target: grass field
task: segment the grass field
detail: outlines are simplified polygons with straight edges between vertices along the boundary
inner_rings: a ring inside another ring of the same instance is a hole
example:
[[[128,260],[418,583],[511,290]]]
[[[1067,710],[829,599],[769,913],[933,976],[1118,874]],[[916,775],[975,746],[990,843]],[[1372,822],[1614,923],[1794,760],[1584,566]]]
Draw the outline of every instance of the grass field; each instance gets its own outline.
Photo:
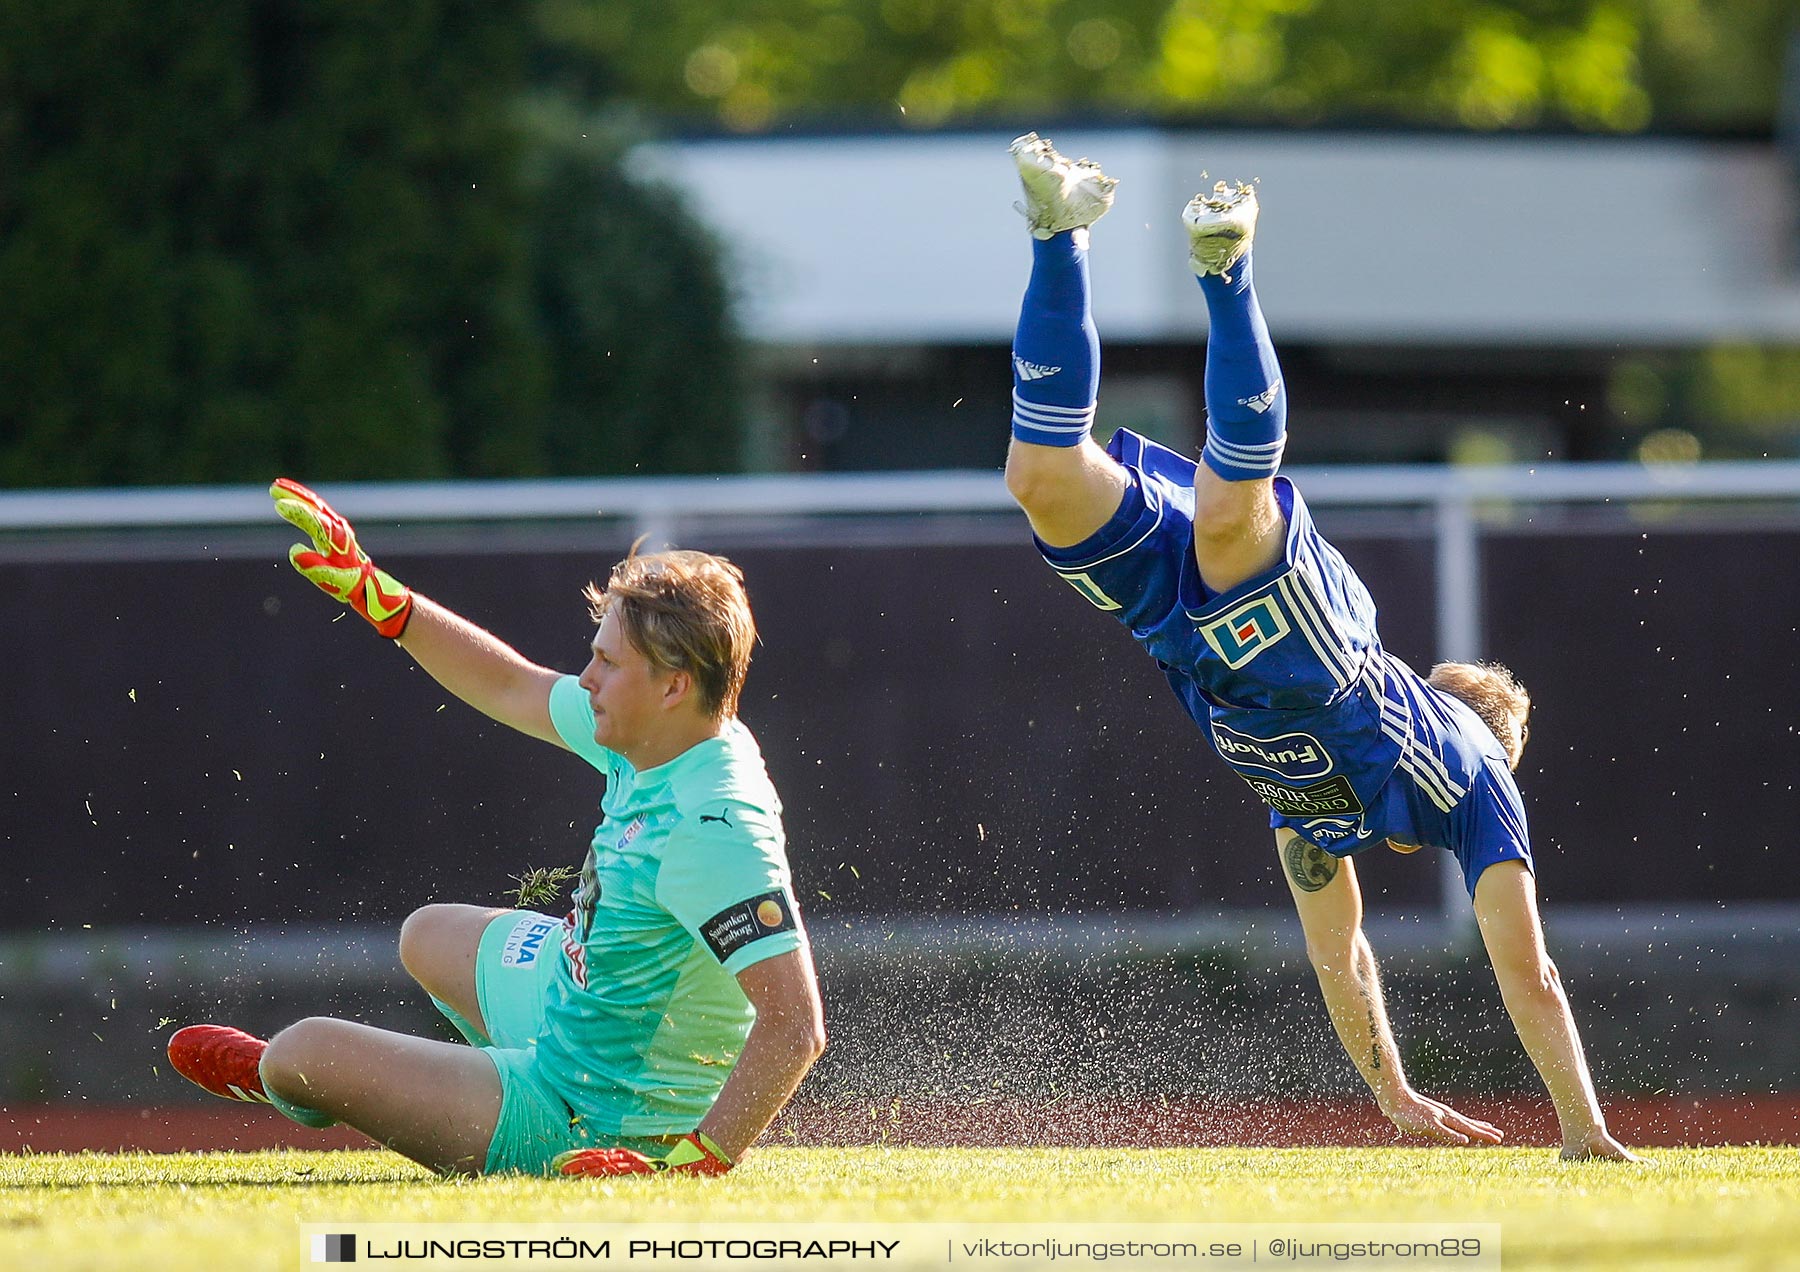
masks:
[[[550,1181],[518,1178],[444,1182],[390,1154],[375,1152],[0,1156],[0,1268],[60,1272],[64,1269],[296,1268],[300,1223],[331,1221],[841,1221],[972,1220],[998,1222],[1113,1220],[1217,1222],[1426,1220],[1501,1223],[1505,1268],[1800,1268],[1800,1149],[1751,1147],[1657,1150],[1655,1170],[1561,1162],[1545,1149],[1440,1150],[1414,1149],[965,1150],[873,1147],[854,1149],[768,1148],[721,1180]]]

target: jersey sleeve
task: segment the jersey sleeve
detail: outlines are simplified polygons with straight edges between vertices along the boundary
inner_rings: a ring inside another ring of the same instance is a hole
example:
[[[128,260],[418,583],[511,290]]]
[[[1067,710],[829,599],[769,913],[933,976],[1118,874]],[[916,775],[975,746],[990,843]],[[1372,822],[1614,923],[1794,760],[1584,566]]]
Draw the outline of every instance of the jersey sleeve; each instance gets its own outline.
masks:
[[[1529,844],[1525,812],[1517,787],[1502,761],[1484,756],[1483,770],[1457,809],[1457,840],[1453,849],[1464,874],[1467,889],[1472,898],[1481,873],[1490,866],[1506,860],[1520,860],[1535,874],[1535,865]]]
[[[779,818],[753,804],[722,800],[689,815],[671,832],[655,887],[658,902],[733,975],[761,961],[802,947],[803,936],[785,856]]]
[[[552,724],[561,740],[575,753],[595,768],[603,772],[610,772],[620,757],[594,740],[595,717],[586,693],[580,686],[575,675],[564,675],[552,684],[549,699],[549,713]]]

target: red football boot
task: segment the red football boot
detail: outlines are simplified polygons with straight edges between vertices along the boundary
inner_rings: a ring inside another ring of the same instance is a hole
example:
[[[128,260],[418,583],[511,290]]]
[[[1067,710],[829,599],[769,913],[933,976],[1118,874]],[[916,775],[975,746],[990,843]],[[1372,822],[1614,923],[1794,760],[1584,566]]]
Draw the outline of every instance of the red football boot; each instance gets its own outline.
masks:
[[[724,1174],[733,1168],[734,1162],[710,1137],[697,1130],[677,1140],[666,1157],[648,1157],[634,1150],[621,1147],[600,1147],[565,1151],[554,1158],[552,1165],[562,1176],[595,1176],[608,1177],[624,1175],[674,1173],[712,1176]]]
[[[204,1024],[181,1028],[168,1041],[168,1059],[177,1072],[214,1095],[238,1101],[271,1104],[259,1076],[259,1063],[268,1043],[238,1029],[216,1025]]]

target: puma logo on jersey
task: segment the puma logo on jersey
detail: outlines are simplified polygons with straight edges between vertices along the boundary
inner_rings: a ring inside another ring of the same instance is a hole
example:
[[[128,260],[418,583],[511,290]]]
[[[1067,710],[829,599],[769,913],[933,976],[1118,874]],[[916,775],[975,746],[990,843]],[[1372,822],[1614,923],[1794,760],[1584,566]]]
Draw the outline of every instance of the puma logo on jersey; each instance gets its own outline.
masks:
[[[1272,406],[1281,389],[1281,385],[1279,381],[1262,393],[1255,396],[1243,399],[1238,399],[1237,404],[1249,408],[1258,414],[1266,413]]]
[[[1016,374],[1022,381],[1031,382],[1051,377],[1057,374],[1063,369],[1059,366],[1049,366],[1027,362],[1015,355],[1013,359]]]
[[[701,814],[698,821],[703,824],[709,822],[717,822],[731,828],[733,824],[729,821],[728,812],[716,816]]]

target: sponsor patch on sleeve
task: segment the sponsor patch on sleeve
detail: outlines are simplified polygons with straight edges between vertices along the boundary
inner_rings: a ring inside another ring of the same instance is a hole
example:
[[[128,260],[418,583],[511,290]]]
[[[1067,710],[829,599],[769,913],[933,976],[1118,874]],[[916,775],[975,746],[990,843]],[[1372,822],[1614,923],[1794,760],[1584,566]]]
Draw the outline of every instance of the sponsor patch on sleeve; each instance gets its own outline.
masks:
[[[775,890],[730,906],[700,925],[700,933],[715,957],[722,963],[738,950],[761,938],[797,929],[792,902],[783,891]]]

